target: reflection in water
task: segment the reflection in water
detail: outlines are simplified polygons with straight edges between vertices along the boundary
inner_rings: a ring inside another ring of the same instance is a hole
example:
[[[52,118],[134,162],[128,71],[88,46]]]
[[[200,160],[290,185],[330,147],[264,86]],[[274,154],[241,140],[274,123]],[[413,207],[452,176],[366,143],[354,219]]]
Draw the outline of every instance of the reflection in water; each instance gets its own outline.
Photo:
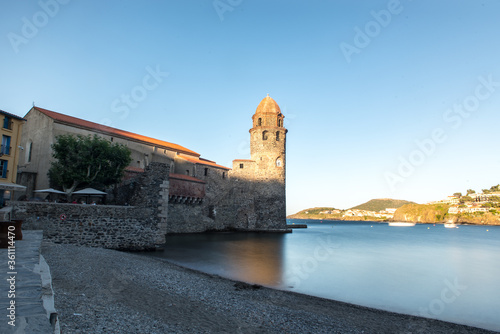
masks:
[[[336,222],[320,223],[309,221],[307,229],[297,229],[291,234],[225,233],[168,236],[164,252],[158,252],[148,255],[164,257],[183,266],[233,279],[391,311],[423,316],[500,331],[500,319],[497,314],[500,307],[500,291],[497,287],[500,272],[500,227],[472,226],[462,226],[458,229],[447,229],[440,225],[417,225],[413,227],[391,227],[386,224],[363,222]]]
[[[242,281],[271,286],[276,286],[282,281],[283,263],[283,234],[234,233],[203,234],[168,236],[164,251],[154,253],[155,256],[165,257],[175,262],[191,268],[196,269]]]

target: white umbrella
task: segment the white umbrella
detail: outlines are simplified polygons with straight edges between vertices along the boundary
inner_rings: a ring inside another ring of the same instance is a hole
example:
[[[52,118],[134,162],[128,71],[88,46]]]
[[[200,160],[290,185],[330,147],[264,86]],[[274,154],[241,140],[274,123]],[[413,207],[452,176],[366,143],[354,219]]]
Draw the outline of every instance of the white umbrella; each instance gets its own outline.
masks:
[[[25,191],[26,189],[26,187],[24,186],[12,183],[0,183],[0,190]]]
[[[38,193],[47,193],[62,194],[66,194],[65,192],[53,189],[54,188],[47,188],[49,189],[36,190],[33,192]]]
[[[107,193],[105,192],[103,192],[93,188],[86,188],[81,190],[73,192],[73,194],[86,195],[107,195]]]

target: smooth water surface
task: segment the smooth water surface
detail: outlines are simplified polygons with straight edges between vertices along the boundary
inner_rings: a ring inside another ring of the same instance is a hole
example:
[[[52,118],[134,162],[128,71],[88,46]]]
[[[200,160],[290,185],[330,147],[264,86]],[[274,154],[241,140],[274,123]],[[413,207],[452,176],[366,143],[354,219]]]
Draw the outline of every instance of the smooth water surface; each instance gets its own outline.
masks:
[[[500,255],[500,226],[462,226],[450,229],[441,225],[423,224],[412,227],[391,227],[386,223],[364,222],[326,222],[289,220],[289,224],[296,223],[307,223],[308,229],[294,229],[293,233],[284,234],[229,233],[168,236],[164,252],[156,252],[153,256],[160,256],[187,267],[233,279],[396,312],[428,317],[500,331]]]

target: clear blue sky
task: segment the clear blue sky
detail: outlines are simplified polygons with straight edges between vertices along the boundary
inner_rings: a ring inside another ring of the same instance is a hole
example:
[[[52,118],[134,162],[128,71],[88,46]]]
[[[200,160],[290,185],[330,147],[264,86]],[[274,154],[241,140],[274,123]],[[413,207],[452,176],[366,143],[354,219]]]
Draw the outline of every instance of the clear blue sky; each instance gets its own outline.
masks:
[[[69,1],[4,1],[0,15],[0,109],[23,116],[35,102],[37,106],[183,145],[229,167],[234,158],[249,158],[249,131],[252,116],[258,104],[268,93],[277,101],[286,117],[287,136],[287,194],[288,214],[313,206],[351,207],[373,198],[398,198],[423,203],[471,188],[477,191],[500,183],[500,158],[498,146],[500,93],[500,20],[500,1],[442,1],[290,1],[230,0],[210,1]],[[157,71],[156,80],[147,74]],[[123,95],[136,96],[127,102]]]

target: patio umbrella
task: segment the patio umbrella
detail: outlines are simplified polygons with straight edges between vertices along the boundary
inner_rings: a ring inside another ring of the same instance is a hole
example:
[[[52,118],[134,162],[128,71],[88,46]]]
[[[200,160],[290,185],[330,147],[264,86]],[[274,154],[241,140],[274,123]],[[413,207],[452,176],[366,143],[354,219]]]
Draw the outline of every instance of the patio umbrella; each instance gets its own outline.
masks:
[[[93,188],[86,188],[81,190],[73,192],[73,195],[78,195],[85,196],[86,200],[87,204],[89,199],[89,198],[95,196],[99,197],[103,197],[108,194],[105,192],[103,192]]]
[[[103,195],[107,195],[107,193],[105,192],[103,192],[93,188],[86,188],[81,190],[73,192],[73,194],[82,195],[97,195],[95,196]]]
[[[1,183],[0,181],[0,190],[18,191],[25,191],[26,189],[26,187],[24,186],[12,183]]]
[[[47,188],[49,189],[36,190],[33,192],[38,193],[47,193],[62,194],[66,194],[65,192],[53,189],[54,188]]]

